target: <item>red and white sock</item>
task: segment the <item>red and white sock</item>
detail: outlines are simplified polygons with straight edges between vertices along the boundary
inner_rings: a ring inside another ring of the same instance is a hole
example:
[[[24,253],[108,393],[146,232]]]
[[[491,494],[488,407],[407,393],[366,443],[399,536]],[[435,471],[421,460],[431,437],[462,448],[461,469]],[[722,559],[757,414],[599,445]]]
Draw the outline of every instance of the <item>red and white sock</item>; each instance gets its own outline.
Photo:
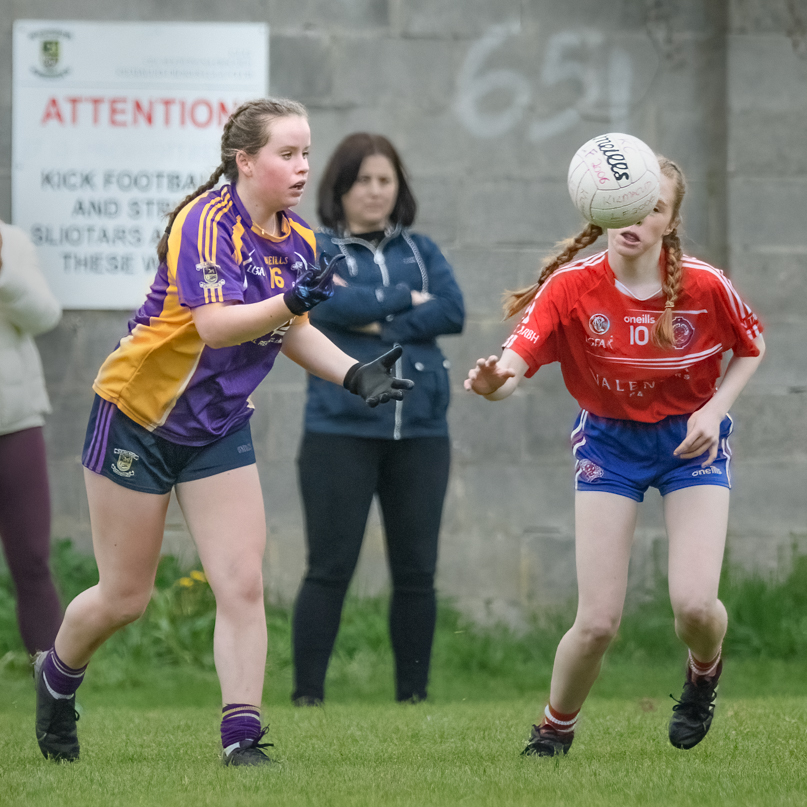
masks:
[[[718,652],[716,657],[710,661],[704,662],[699,660],[694,657],[690,649],[688,659],[688,667],[692,680],[695,683],[704,678],[712,678],[719,674],[720,663],[722,652],[722,648]]]
[[[544,719],[542,724],[550,727],[557,733],[566,737],[573,736],[578,719],[580,711],[579,709],[571,713],[566,714],[558,712],[548,703],[545,708]]]

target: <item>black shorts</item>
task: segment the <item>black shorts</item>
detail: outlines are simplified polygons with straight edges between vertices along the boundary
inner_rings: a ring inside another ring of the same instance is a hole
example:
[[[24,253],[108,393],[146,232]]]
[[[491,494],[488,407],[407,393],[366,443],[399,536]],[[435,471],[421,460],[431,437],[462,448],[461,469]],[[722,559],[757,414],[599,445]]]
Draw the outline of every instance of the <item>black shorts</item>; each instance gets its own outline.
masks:
[[[168,493],[176,484],[204,478],[256,463],[249,424],[205,446],[190,446],[174,443],[155,435],[126,416],[113,404],[96,395],[89,420],[82,457],[82,465],[129,489],[156,494]]]

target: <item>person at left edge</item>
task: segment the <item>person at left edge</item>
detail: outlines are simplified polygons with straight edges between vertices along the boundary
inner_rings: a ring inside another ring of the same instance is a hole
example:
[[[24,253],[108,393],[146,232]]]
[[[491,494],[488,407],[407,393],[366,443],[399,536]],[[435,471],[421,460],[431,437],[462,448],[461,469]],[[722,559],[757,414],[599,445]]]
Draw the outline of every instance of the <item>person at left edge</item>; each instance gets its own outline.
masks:
[[[170,493],[174,488],[216,600],[214,656],[223,699],[221,734],[225,765],[260,765],[273,762],[263,751],[260,709],[267,648],[262,572],[265,537],[265,515],[249,424],[252,392],[271,369],[280,350],[311,373],[346,387],[373,405],[401,397],[413,382],[393,377],[390,370],[402,350],[397,346],[379,359],[361,364],[345,354],[309,323],[307,312],[332,294],[333,261],[315,259],[315,237],[306,223],[289,209],[300,201],[307,180],[310,131],[304,106],[284,99],[261,99],[240,105],[225,125],[221,141],[221,163],[208,180],[175,208],[158,249],[160,267],[145,303],[129,323],[129,331],[102,366],[93,386],[96,393],[82,459],[100,582],[71,601],[52,649],[35,657],[37,740],[45,757],[69,761],[79,758],[74,696],[92,654],[109,636],[141,615],[148,604],[158,563]],[[221,176],[228,182],[217,189]]]

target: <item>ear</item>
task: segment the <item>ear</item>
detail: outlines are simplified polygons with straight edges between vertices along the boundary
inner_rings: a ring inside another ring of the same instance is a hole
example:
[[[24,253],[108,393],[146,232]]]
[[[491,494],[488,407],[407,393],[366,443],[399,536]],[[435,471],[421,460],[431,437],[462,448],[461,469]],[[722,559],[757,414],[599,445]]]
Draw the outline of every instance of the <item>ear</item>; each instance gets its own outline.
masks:
[[[240,173],[248,177],[251,177],[253,172],[252,161],[248,155],[243,151],[239,150],[235,156],[235,162]]]
[[[676,217],[670,224],[663,234],[665,236],[672,234],[678,227],[681,223],[680,217]]]

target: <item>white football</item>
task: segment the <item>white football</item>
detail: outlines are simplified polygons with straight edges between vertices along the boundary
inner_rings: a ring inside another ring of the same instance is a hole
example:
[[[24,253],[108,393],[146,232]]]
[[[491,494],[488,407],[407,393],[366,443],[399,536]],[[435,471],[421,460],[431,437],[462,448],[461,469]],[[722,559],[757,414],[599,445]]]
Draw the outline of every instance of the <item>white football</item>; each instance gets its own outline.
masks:
[[[660,168],[654,152],[642,141],[634,136],[621,133],[609,133],[594,137],[577,150],[570,163],[568,174],[568,189],[575,206],[587,220],[605,229],[625,227],[637,223],[654,208],[660,192]]]

